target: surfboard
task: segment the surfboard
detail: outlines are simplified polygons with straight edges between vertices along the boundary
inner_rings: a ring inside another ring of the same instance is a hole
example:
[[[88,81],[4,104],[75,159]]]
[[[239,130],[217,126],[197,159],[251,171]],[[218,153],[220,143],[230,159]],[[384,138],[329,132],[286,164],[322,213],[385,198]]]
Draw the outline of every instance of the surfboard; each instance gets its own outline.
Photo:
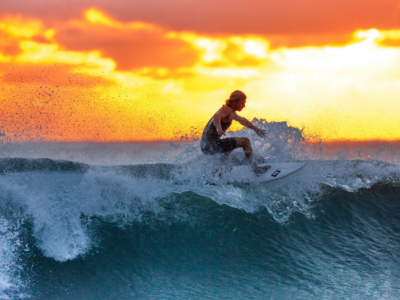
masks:
[[[294,173],[299,170],[307,164],[304,162],[290,162],[286,163],[273,163],[259,164],[258,166],[262,167],[268,165],[272,167],[266,172],[258,176],[254,174],[250,166],[237,166],[233,167],[229,174],[229,177],[235,179],[235,181],[241,182],[256,183],[254,184],[260,183],[267,182],[283,178]]]

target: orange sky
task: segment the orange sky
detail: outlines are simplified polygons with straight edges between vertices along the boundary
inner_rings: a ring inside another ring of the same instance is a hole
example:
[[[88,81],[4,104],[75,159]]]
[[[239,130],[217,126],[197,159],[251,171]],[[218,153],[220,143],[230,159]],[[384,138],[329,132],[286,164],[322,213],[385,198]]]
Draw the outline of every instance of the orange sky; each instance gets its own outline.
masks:
[[[286,121],[292,126],[302,128],[309,138],[329,140],[400,140],[400,13],[400,2],[390,0],[371,1],[349,0],[345,1],[303,0],[229,2],[225,1],[150,0],[146,1],[104,1],[94,4],[85,0],[68,2],[52,1],[0,1],[0,129],[0,141],[145,141],[178,138],[183,135],[198,135],[208,120],[234,89],[242,89],[248,96],[248,104],[241,114],[251,120],[255,117],[273,121]]]

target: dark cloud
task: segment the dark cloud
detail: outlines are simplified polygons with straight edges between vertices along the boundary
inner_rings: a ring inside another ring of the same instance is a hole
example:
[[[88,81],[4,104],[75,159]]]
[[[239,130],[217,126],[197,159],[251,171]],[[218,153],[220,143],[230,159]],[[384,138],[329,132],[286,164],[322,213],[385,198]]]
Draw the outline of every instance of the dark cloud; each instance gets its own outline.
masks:
[[[85,26],[71,24],[58,29],[54,37],[61,46],[67,49],[77,51],[88,51],[99,50],[106,57],[112,58],[117,64],[117,69],[122,70],[131,70],[146,67],[156,67],[175,68],[188,66],[192,66],[198,59],[198,50],[189,44],[179,39],[166,37],[166,32],[158,28],[151,29],[147,28],[116,28],[100,24],[95,24],[85,23]]]
[[[139,20],[158,24],[164,27],[176,30],[190,30],[205,33],[280,35],[334,34],[354,31],[358,29],[376,28],[383,29],[400,28],[400,5],[398,0],[278,0],[252,0],[242,1],[220,0],[203,0],[199,1],[179,0],[110,0],[75,0],[65,1],[43,0],[39,1],[35,0],[0,0],[3,14],[11,13],[38,16],[51,22],[76,17],[85,9],[91,7],[97,7],[107,12],[115,18],[124,21]]]

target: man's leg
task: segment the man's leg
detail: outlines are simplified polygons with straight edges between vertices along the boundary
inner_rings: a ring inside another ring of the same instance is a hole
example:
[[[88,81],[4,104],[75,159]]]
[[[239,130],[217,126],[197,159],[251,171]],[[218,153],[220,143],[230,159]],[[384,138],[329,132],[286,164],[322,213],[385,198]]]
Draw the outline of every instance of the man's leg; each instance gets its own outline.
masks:
[[[236,147],[239,148],[243,148],[245,156],[249,159],[251,167],[255,170],[257,169],[257,165],[255,161],[254,160],[254,156],[253,151],[251,145],[251,143],[249,139],[244,137],[239,137],[241,138],[236,138]]]

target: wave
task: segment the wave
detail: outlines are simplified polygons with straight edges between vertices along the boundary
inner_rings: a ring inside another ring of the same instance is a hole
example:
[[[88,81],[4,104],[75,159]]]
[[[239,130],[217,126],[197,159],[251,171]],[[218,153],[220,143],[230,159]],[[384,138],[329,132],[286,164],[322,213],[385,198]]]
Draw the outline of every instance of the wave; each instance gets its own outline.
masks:
[[[30,280],[20,275],[21,266],[20,257],[36,248],[43,256],[58,262],[64,262],[86,256],[102,242],[103,234],[98,231],[99,223],[124,228],[133,224],[166,224],[178,223],[193,224],[206,223],[229,216],[230,220],[243,220],[244,216],[256,223],[258,218],[268,218],[280,227],[296,222],[299,216],[311,221],[319,216],[326,202],[335,199],[332,195],[357,195],[369,193],[380,195],[396,194],[400,186],[400,166],[394,163],[370,159],[360,160],[314,160],[306,159],[307,165],[295,174],[273,182],[257,185],[239,184],[213,175],[213,171],[219,163],[219,156],[205,156],[200,153],[197,139],[180,143],[172,143],[153,163],[108,165],[94,164],[46,158],[0,158],[0,297],[5,298],[17,289],[21,298],[26,294],[24,288]],[[293,161],[302,161],[309,156],[301,146],[304,140],[300,132],[281,123],[275,125],[261,121],[259,125],[269,130],[269,138],[264,140],[245,130],[227,135],[251,137],[258,162]],[[247,163],[241,151],[234,151],[228,163],[234,165],[242,165]],[[28,235],[34,241],[27,245]],[[232,225],[232,232],[238,226]]]
[[[185,214],[179,211],[179,205],[173,213],[166,209],[166,203],[174,203],[175,195],[190,192],[210,199],[219,205],[225,205],[251,213],[266,209],[278,224],[288,222],[293,213],[300,213],[309,218],[314,218],[313,206],[325,195],[327,189],[340,189],[354,194],[362,189],[398,187],[400,169],[397,165],[376,161],[311,161],[300,171],[286,178],[269,183],[253,186],[230,183],[213,176],[209,166],[190,164],[183,167],[169,164],[163,164],[102,167],[63,161],[54,161],[47,159],[31,160],[18,158],[14,159],[1,160],[0,199],[3,210],[9,205],[21,207],[23,218],[31,220],[34,225],[34,235],[44,254],[59,261],[69,260],[87,252],[92,243],[86,227],[82,225],[82,215],[86,218],[99,217],[109,222],[116,222],[123,224],[142,220],[145,215],[152,215],[154,219],[175,218],[182,218]]]
[[[62,172],[85,172],[88,170],[89,166],[85,164],[67,161],[56,161],[49,159],[37,159],[15,158],[6,158],[4,159],[0,159],[0,174],[10,173],[15,172],[28,172],[30,171],[53,172],[57,171]]]
[[[172,176],[174,169],[160,164],[160,172],[156,171],[158,165],[142,166],[89,167],[85,173],[72,171],[42,171],[12,172],[0,175],[0,237],[1,255],[0,272],[0,298],[13,299],[33,292],[25,292],[25,287],[35,285],[39,280],[46,290],[46,274],[45,269],[58,270],[60,278],[65,278],[64,271],[73,266],[88,270],[87,261],[105,268],[120,268],[119,257],[136,261],[139,252],[148,260],[154,255],[158,263],[164,265],[187,256],[190,252],[205,256],[197,249],[203,249],[211,257],[219,257],[219,263],[229,264],[227,257],[234,256],[246,275],[253,276],[246,268],[246,256],[239,258],[242,245],[253,258],[267,259],[261,255],[268,248],[274,259],[269,259],[269,269],[276,264],[275,260],[289,261],[296,269],[284,273],[291,278],[297,277],[297,268],[309,272],[316,259],[323,265],[324,259],[315,255],[313,259],[307,256],[298,261],[292,252],[307,253],[324,246],[328,238],[348,239],[345,250],[365,255],[367,243],[373,255],[381,237],[392,237],[391,253],[395,253],[398,235],[394,221],[398,210],[397,202],[388,196],[398,194],[397,180],[388,183],[388,179],[373,181],[379,174],[367,178],[360,176],[360,171],[394,167],[378,162],[344,162],[356,169],[353,183],[334,182],[337,178],[322,176],[324,181],[316,182],[311,175],[318,169],[339,168],[337,162],[308,162],[308,170],[286,182],[282,179],[260,187],[238,186],[222,183],[194,187],[193,179],[188,184],[176,183]],[[75,264],[61,264],[56,269],[48,259],[62,263],[73,259]],[[333,244],[332,248],[327,247],[327,257],[337,255],[334,250],[337,245]],[[178,245],[177,253],[161,248],[169,245],[173,250],[175,238]],[[270,278],[273,289],[280,285],[273,273]],[[145,272],[145,266],[138,262],[134,273]],[[369,229],[368,238],[358,237],[365,226]],[[321,281],[322,275],[310,274],[310,280]],[[46,264],[42,270],[34,270],[29,266]],[[172,290],[162,290],[162,284],[154,283],[165,294]],[[168,277],[161,277],[160,282],[168,283]],[[196,238],[211,245],[200,245]],[[283,265],[276,265],[277,273]],[[302,198],[307,189],[307,198]],[[125,257],[131,252],[132,258]],[[110,265],[114,260],[117,265]]]

